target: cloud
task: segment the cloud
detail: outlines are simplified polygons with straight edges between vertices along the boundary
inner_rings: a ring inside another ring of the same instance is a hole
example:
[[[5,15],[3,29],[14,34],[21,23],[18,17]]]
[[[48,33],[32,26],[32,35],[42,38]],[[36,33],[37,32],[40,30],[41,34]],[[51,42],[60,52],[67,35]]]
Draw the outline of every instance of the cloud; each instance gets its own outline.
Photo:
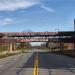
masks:
[[[28,8],[35,5],[39,3],[39,0],[0,0],[0,11],[9,11],[7,10],[12,11],[14,11],[15,10]]]
[[[40,5],[41,8],[49,12],[57,12],[55,10],[44,5]]]
[[[44,2],[41,0],[0,0],[0,11],[13,11],[21,9],[25,9],[36,5],[40,5],[40,7],[49,12],[55,12],[55,10],[46,6],[42,4]]]
[[[3,18],[5,19],[0,19],[0,25],[9,25],[13,23],[14,21],[12,19],[8,18]]]

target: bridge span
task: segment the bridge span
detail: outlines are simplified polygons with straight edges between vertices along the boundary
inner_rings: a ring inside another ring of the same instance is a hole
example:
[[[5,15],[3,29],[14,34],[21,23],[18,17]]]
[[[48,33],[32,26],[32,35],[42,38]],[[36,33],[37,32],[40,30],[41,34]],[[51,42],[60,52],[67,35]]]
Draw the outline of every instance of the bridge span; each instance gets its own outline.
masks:
[[[0,32],[0,44],[5,43],[11,44],[10,45],[11,50],[12,48],[11,49],[12,45],[13,44],[17,43],[30,42],[48,42],[46,43],[51,42],[59,42],[62,46],[62,43],[73,43],[75,47],[75,32],[73,31],[65,31],[63,32]]]

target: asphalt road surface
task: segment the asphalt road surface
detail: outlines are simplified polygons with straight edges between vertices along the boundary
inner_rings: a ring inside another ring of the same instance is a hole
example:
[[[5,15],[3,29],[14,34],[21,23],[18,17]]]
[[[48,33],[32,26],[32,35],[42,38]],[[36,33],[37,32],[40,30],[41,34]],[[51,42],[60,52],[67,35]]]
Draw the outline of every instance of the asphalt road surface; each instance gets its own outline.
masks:
[[[27,52],[29,53],[25,53],[9,57],[1,59],[0,60],[0,75],[75,75],[75,58],[72,58],[60,55],[53,54],[46,52]],[[37,71],[35,74],[36,69]]]

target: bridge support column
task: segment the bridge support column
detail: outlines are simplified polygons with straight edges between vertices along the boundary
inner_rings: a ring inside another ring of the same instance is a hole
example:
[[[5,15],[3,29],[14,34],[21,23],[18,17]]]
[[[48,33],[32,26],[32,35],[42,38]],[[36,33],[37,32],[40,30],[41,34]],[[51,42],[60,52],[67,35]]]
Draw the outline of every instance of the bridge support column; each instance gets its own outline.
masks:
[[[60,50],[62,54],[64,50],[64,48],[63,44],[64,44],[63,40],[63,36],[60,36],[61,41],[60,42]]]
[[[63,42],[60,42],[60,51],[63,51]]]
[[[75,50],[75,40],[73,44],[74,44],[74,52]]]
[[[12,52],[13,50],[13,44],[11,43],[9,43],[9,51]]]
[[[13,50],[16,50],[16,43],[14,43],[13,46]]]

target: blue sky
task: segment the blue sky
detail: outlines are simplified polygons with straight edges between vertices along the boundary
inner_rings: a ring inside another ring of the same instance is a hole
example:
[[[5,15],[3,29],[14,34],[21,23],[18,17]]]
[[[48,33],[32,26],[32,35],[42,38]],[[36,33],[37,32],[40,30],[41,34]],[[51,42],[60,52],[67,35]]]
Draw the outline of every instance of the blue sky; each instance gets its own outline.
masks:
[[[74,25],[73,24],[73,20],[75,17],[75,0],[0,0],[0,32],[15,32],[30,31],[34,31],[38,32],[45,31],[58,31],[58,29],[61,31],[73,31],[74,27],[73,29]]]

